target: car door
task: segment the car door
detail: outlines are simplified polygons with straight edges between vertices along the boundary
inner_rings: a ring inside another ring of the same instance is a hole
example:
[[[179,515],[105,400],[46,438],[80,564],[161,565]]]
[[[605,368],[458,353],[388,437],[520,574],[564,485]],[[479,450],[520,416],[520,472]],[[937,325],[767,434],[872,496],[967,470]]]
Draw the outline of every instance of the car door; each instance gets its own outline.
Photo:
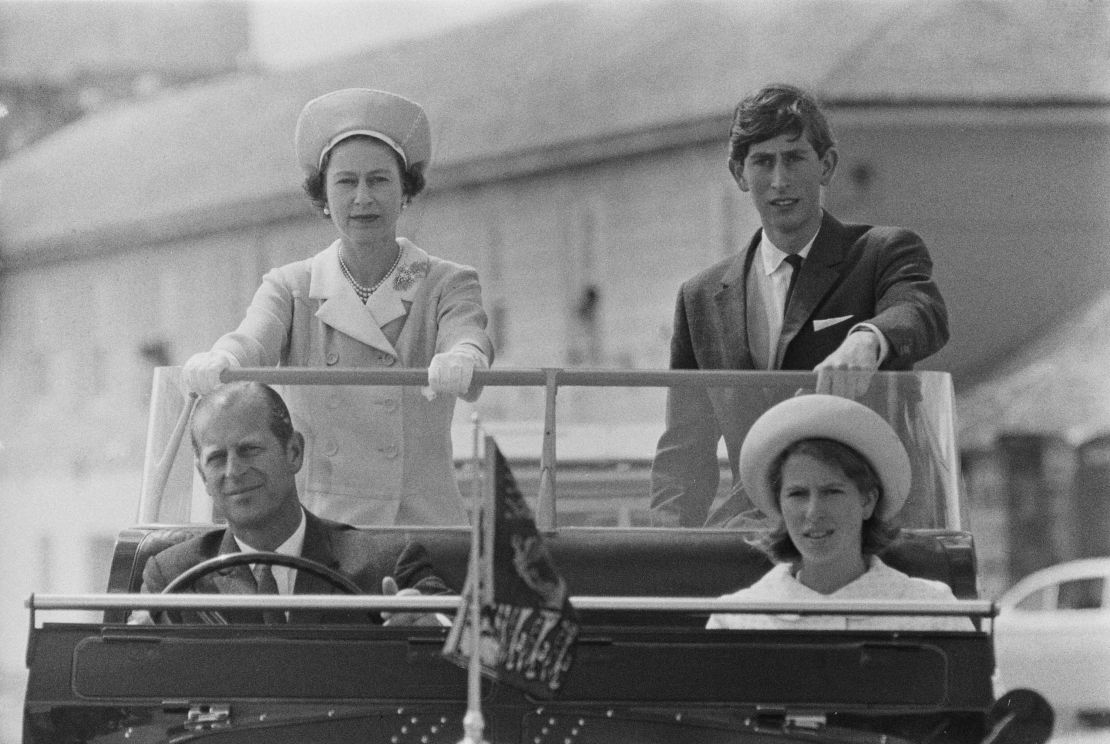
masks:
[[[1110,711],[1110,609],[1107,602],[1108,578],[1103,575],[1067,576],[1031,589],[1002,611],[997,621],[995,638],[999,683],[1003,690],[1025,687],[1038,691],[1051,702],[1061,724],[1075,723],[1076,716],[1098,715],[1102,711]]]

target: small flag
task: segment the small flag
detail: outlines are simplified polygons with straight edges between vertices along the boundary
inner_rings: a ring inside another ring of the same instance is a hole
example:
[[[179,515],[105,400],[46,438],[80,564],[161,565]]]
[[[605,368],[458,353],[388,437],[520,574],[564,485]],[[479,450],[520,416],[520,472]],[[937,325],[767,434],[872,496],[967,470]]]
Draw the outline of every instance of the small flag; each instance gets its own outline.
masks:
[[[485,498],[480,512],[482,540],[479,549],[478,566],[472,566],[462,602],[444,648],[444,654],[464,667],[471,653],[473,633],[468,608],[473,601],[479,601],[481,621],[478,644],[483,674],[522,689],[534,696],[550,699],[560,687],[573,661],[574,644],[578,634],[578,623],[568,598],[568,589],[536,527],[531,509],[526,503],[505,460],[493,439],[487,436],[485,445],[487,470],[493,476],[486,480]],[[482,577],[479,587],[473,586],[476,574]]]

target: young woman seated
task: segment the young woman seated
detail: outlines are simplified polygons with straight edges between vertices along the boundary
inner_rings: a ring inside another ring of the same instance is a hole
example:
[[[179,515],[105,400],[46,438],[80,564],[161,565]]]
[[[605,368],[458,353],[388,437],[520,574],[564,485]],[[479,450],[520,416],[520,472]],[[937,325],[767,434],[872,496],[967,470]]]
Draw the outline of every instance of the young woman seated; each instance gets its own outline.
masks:
[[[908,455],[892,427],[875,412],[854,400],[830,395],[801,395],[772,407],[755,422],[742,445],[739,461],[742,484],[754,503],[769,517],[772,526],[759,543],[777,564],[755,584],[721,599],[790,602],[814,602],[851,600],[953,602],[957,599],[945,583],[909,576],[883,563],[877,555],[898,535],[892,519],[898,514],[910,491],[911,471]],[[711,615],[706,627],[726,629],[753,628],[974,630],[970,619],[962,616],[900,615],[783,615],[730,613]]]

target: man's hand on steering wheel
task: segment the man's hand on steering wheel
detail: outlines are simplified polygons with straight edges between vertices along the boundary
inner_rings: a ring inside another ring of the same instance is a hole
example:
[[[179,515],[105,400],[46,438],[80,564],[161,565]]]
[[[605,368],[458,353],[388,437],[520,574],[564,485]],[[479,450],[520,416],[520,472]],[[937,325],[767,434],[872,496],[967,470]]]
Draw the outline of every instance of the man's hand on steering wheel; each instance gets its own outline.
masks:
[[[257,552],[253,553],[232,553],[216,556],[195,565],[172,580],[160,593],[167,594],[186,591],[192,588],[199,579],[212,573],[236,566],[256,564],[285,566],[310,573],[325,581],[338,590],[347,594],[363,594],[361,588],[346,576],[316,561],[302,557],[270,552]],[[206,624],[229,624],[228,620],[220,611],[202,610],[197,613]],[[175,621],[170,612],[160,612],[159,617],[160,621],[173,624]],[[370,613],[369,620],[373,622],[379,622],[377,613]]]

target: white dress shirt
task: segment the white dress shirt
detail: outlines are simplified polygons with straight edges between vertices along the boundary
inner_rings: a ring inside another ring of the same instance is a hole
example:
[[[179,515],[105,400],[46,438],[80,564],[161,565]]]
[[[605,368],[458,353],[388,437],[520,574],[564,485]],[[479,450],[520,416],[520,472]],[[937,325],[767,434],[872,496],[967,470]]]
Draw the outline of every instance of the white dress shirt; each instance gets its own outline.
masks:
[[[766,360],[762,356],[762,350],[758,350],[754,357],[763,368],[774,369],[774,358],[783,326],[786,295],[794,270],[785,260],[789,254],[779,249],[763,232],[756,248],[758,262],[752,272],[763,302],[761,307],[768,342]],[[856,324],[849,330],[849,334],[863,330],[876,334],[880,348],[878,358],[880,364],[889,354],[889,343],[882,332],[875,326],[866,322]],[[819,232],[796,254],[806,260]]]
[[[299,526],[290,537],[273,551],[285,555],[300,557],[302,553],[306,529],[306,519],[302,508]],[[297,570],[289,567],[277,565],[270,565],[280,594],[293,594],[296,580]],[[261,551],[246,544],[235,536],[235,541],[242,553],[256,553]],[[255,571],[256,565],[251,563],[251,571]]]
[[[793,572],[793,564],[779,563],[753,585],[721,599],[793,602],[814,602],[852,600],[892,601],[899,600],[915,600],[933,602],[956,602],[956,598],[946,583],[909,576],[885,564],[877,556],[869,556],[868,571],[832,594],[822,594],[799,582]],[[706,626],[711,629],[830,629],[975,630],[970,618],[961,616],[799,615],[738,614],[712,614]]]
[[[775,353],[783,325],[786,295],[793,271],[792,267],[785,260],[788,254],[779,250],[764,233],[756,249],[756,256],[749,279],[756,285],[754,295],[762,300],[754,309],[749,302],[749,308],[757,311],[749,314],[749,337],[754,340],[765,339],[765,343],[754,342],[751,351],[754,359],[759,367],[766,369],[774,369]],[[808,256],[817,234],[797,253],[804,259]]]

